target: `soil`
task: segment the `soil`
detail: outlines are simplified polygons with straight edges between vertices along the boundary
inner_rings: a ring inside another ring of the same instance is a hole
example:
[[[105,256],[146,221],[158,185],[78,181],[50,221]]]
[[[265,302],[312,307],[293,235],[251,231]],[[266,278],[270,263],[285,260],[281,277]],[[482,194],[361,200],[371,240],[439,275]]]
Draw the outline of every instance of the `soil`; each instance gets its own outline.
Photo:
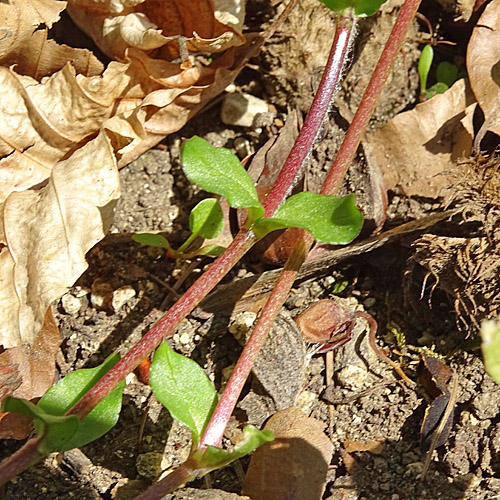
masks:
[[[461,499],[486,500],[500,495],[500,389],[485,372],[473,331],[457,318],[453,298],[440,288],[419,298],[426,270],[413,261],[409,279],[408,271],[416,235],[347,261],[295,287],[272,333],[278,341],[267,345],[265,357],[246,387],[223,443],[230,446],[246,423],[261,426],[275,411],[294,405],[324,423],[335,449],[323,498],[350,500]],[[187,237],[189,211],[204,195],[190,185],[180,169],[179,152],[182,140],[196,134],[219,146],[236,149],[242,157],[256,150],[281,128],[291,107],[304,111],[311,102],[317,75],[328,51],[333,22],[320,8],[313,11],[304,0],[280,33],[268,43],[261,56],[245,68],[235,83],[238,90],[259,96],[272,106],[265,125],[247,128],[225,125],[220,119],[219,101],[155,148],[120,171],[122,193],[111,234],[88,254],[89,269],[54,307],[63,340],[57,361],[59,378],[78,368],[95,366],[115,350],[124,354],[176,299],[171,287],[182,293],[210,263],[208,258],[183,263],[167,258],[162,250],[133,243],[131,233],[162,230],[174,247]],[[52,455],[11,482],[5,489],[6,499],[35,499],[124,500],[136,497],[163,471],[182,463],[189,451],[189,433],[152,397],[150,388],[132,375],[128,376],[120,421],[106,436],[80,449]],[[307,351],[292,318],[317,300],[334,296],[351,310],[363,308],[379,321],[378,344],[398,352],[405,372],[414,380],[424,348],[446,358],[458,381],[457,402],[450,437],[435,453],[426,480],[419,479],[426,456],[420,445],[420,427],[430,400],[422,386],[409,387],[368,348],[364,325],[358,324],[355,339],[334,353],[335,384],[329,384],[325,377],[325,357]],[[317,188],[349,122],[390,29],[397,8],[393,2],[381,14],[361,22],[351,66],[322,137],[310,161],[309,189]],[[233,332],[244,330],[252,313],[232,318],[229,306],[212,315],[198,310],[183,322],[171,341],[173,348],[198,362],[220,390],[242,347]],[[375,128],[417,101],[419,45],[408,40],[397,62],[371,124]],[[250,459],[243,459],[165,498],[234,500],[241,497],[242,477]],[[386,228],[443,209],[440,200],[407,199],[391,191]],[[368,219],[377,217],[370,205],[370,171],[359,152],[344,189],[359,192]],[[267,2],[255,0],[249,4],[247,25],[256,31],[274,14]],[[229,283],[269,268],[255,257],[245,260],[223,282]],[[472,236],[468,228],[447,222],[426,231],[433,235]],[[346,451],[346,442],[381,442],[376,451]],[[2,456],[14,451],[20,443],[9,441],[1,445]],[[415,22],[410,38],[416,38],[420,25]],[[318,36],[301,36],[303,29]]]

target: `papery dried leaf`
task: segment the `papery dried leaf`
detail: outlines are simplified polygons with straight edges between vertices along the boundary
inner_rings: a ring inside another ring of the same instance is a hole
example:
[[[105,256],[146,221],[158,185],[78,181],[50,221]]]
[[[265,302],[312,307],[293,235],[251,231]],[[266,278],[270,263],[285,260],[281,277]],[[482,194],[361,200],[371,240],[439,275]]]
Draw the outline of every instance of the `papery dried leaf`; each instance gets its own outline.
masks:
[[[491,2],[485,9],[481,17],[474,28],[467,50],[467,69],[472,90],[485,116],[485,121],[476,138],[476,145],[479,150],[479,144],[488,130],[500,135],[500,90],[499,86],[500,70],[500,10],[497,2]]]
[[[0,4],[0,19],[2,19],[2,36],[0,36],[0,65],[7,67],[14,66],[17,73],[30,76],[38,80],[62,69],[70,60],[78,73],[89,76],[102,73],[104,68],[102,64],[89,50],[73,48],[65,45],[60,45],[48,38],[48,31],[59,18],[59,14],[66,6],[66,2],[51,0],[14,0]]]
[[[156,58],[174,59],[183,51],[183,47],[191,52],[221,52],[231,47],[243,44],[245,39],[231,26],[240,27],[245,14],[240,2],[235,0],[228,6],[233,8],[225,15],[218,4],[217,16],[211,0],[192,0],[180,2],[175,0],[145,0],[138,2],[123,4],[121,10],[117,8],[118,2],[103,3],[95,0],[69,0],[68,11],[75,22],[93,39],[103,52],[113,59],[125,61],[127,49],[134,48],[149,51],[161,48],[160,52],[155,54]],[[218,19],[227,20],[229,25],[224,24]]]
[[[0,402],[5,396],[9,395],[30,400],[42,396],[53,383],[55,372],[55,360],[60,341],[60,333],[53,316],[51,308],[46,311],[43,325],[32,345],[22,345],[8,349],[0,354],[0,374],[12,370],[17,378],[16,387],[6,382],[5,377],[0,377]],[[22,439],[28,436],[32,429],[32,420],[18,414],[0,413],[0,439],[10,438]]]
[[[326,476],[333,452],[333,445],[328,437],[323,433],[323,424],[316,420],[305,415],[299,410],[292,407],[277,413],[269,420],[265,427],[273,432],[276,439],[272,442],[266,443],[254,452],[246,476],[243,493],[253,498],[261,500],[287,500],[293,498],[304,500],[317,500],[321,498],[325,487]]]
[[[113,206],[119,196],[119,179],[111,144],[105,133],[101,133],[98,137],[73,153],[69,158],[58,163],[53,169],[47,186],[42,189],[13,193],[3,202],[0,232],[0,241],[5,245],[0,252],[0,302],[2,313],[2,323],[0,329],[0,344],[7,347],[33,342],[42,324],[44,315],[50,303],[64,293],[86,269],[85,253],[104,236],[110,224]]]
[[[368,141],[372,148],[371,161],[375,161],[383,171],[386,189],[397,189],[407,196],[420,196],[432,198],[448,195],[449,180],[446,175],[452,170],[453,162],[464,156],[469,156],[472,148],[472,138],[471,134],[472,112],[475,105],[474,98],[464,79],[460,80],[444,93],[416,106],[413,110],[398,115],[387,124],[369,136]]]
[[[165,136],[178,130],[193,116],[233,81],[249,59],[258,53],[264,39],[258,35],[247,35],[247,44],[227,51],[207,67],[194,67],[181,70],[179,65],[150,58],[139,51],[131,49],[129,53],[130,65],[128,72],[133,78],[125,96],[118,104],[115,117],[105,123],[107,128],[134,139],[120,152],[119,167],[125,165],[162,140]]]
[[[42,77],[49,76],[60,70],[70,61],[76,72],[88,76],[100,75],[104,69],[103,65],[89,50],[73,48],[65,45],[59,45],[54,41],[47,38],[48,33],[47,29],[34,31],[35,32],[2,57],[0,57],[0,65],[8,67],[13,65],[15,71],[19,74],[30,76],[39,81]]]
[[[111,63],[103,75],[89,78],[75,74],[75,70],[69,65],[40,83],[28,76],[21,76],[6,68],[0,68],[0,203],[12,192],[23,190],[40,183],[49,177],[53,166],[62,158],[77,147],[81,146],[81,142],[98,131],[100,126],[110,114],[112,105],[128,83],[128,77],[124,74],[128,66],[118,63]]]
[[[0,2],[0,18],[2,22],[0,41],[0,61],[2,61],[11,54],[18,52],[20,48],[32,34],[38,26],[43,25],[50,29],[60,16],[60,12],[64,10],[66,6],[66,2],[51,0],[11,0],[8,2]]]

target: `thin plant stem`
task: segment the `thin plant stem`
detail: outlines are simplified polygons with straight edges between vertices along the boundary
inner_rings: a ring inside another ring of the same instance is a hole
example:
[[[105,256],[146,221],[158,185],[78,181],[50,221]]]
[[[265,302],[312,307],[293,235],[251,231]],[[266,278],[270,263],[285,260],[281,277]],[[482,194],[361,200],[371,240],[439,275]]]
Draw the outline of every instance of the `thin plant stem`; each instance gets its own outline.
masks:
[[[335,94],[338,89],[341,77],[354,36],[356,21],[355,16],[339,16],[332,48],[323,75],[319,88],[307,117],[296,141],[284,164],[280,173],[265,201],[266,217],[271,217],[289,193],[296,182],[305,163],[327,115]],[[300,262],[290,262],[291,274],[283,272],[274,290],[282,290],[284,294],[274,293],[274,300],[281,304],[276,308],[273,304],[273,300],[269,300],[260,318],[267,318],[261,322],[262,327],[255,328],[240,357],[227,385],[226,389],[213,414],[202,438],[200,446],[218,445],[239,395],[267,333],[269,327],[274,321],[295,279],[296,274],[295,269],[299,269],[308,251],[304,250],[299,256]],[[172,490],[172,479],[168,476],[154,485],[157,496],[147,497],[156,500]],[[137,500],[146,500],[142,495]]]
[[[42,456],[38,450],[41,440],[41,436],[36,436],[36,437],[29,439],[22,447],[9,457],[2,462],[0,469],[0,485],[3,485],[11,479],[19,474],[29,467],[44,457]]]
[[[266,198],[264,205],[266,210],[265,217],[271,217],[290,193],[297,181],[315,142],[321,130],[322,125],[326,118],[334,97],[338,90],[349,52],[355,36],[356,20],[355,15],[337,16],[336,30],[330,53],[317,92],[299,135],[296,140],[274,184],[273,189]]]
[[[231,244],[221,255],[205,272],[184,294],[164,316],[160,318],[138,343],[101,379],[67,413],[67,415],[73,414],[83,418],[101,401],[147,356],[160,344],[163,339],[171,335],[178,325],[198,304],[232,268],[235,264],[255,242],[255,236],[251,231],[243,230],[237,235]]]
[[[355,155],[362,136],[372,115],[386,80],[403,43],[420,4],[421,0],[406,0],[399,13],[395,24],[377,64],[358,108],[346,134],[332,166],[322,187],[321,193],[329,195],[336,194],[339,190],[349,167]]]
[[[224,393],[208,425],[202,440],[202,445],[218,445],[255,359],[291,289],[314,241],[311,234],[303,230],[292,229],[297,233],[297,242],[282,272],[265,305],[229,380]],[[371,79],[357,112],[340,148],[337,156],[321,189],[321,194],[336,194],[340,186],[355,153],[362,134],[366,128],[391,67],[404,40],[420,0],[407,0],[401,10],[391,34]]]
[[[289,259],[261,313],[257,322],[241,354],[226,386],[225,390],[213,414],[202,438],[201,445],[205,446],[209,445],[218,446],[222,438],[224,430],[233,411],[242,389],[268,333],[289,293],[295,279],[297,271],[301,266],[307,254],[307,249],[302,246],[303,241],[298,245],[303,251],[294,252],[294,259]]]

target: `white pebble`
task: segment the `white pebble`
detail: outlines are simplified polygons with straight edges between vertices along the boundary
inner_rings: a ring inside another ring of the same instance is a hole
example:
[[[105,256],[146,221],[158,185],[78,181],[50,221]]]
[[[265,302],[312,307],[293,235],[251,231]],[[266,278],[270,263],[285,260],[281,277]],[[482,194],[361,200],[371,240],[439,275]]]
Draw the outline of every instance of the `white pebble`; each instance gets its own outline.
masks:
[[[223,101],[221,112],[221,118],[224,123],[228,125],[232,125],[244,127],[252,127],[255,118],[258,114],[268,112],[268,106],[266,102],[252,95],[244,93],[232,93],[226,95]]]
[[[136,296],[136,291],[130,285],[126,285],[117,289],[113,292],[112,305],[114,311],[118,311],[120,309],[125,305],[127,301]]]

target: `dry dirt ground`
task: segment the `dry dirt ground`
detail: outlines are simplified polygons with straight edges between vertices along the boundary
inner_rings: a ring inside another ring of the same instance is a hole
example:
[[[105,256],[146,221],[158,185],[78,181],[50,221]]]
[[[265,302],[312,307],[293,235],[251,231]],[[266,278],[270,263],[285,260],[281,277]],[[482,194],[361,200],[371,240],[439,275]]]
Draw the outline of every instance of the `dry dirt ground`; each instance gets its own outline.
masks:
[[[419,295],[426,272],[415,265],[409,279],[407,274],[414,235],[329,268],[294,288],[274,332],[278,340],[267,363],[246,387],[226,437],[228,446],[244,423],[260,426],[277,410],[294,404],[322,422],[335,447],[324,498],[349,500],[462,499],[486,500],[500,497],[499,455],[500,447],[500,388],[486,375],[475,341],[457,321],[453,301],[437,288],[431,298],[427,287],[422,300]],[[179,149],[182,140],[196,134],[209,140],[212,144],[236,149],[242,156],[255,151],[282,126],[291,108],[306,109],[313,95],[318,69],[324,62],[331,25],[325,22],[308,27],[316,33],[310,40],[296,34],[305,17],[294,17],[265,48],[264,53],[242,72],[236,83],[238,89],[261,97],[273,106],[263,124],[252,128],[231,127],[220,122],[220,101],[164,141],[162,148],[151,150],[121,171],[122,194],[111,235],[89,253],[89,269],[54,308],[63,339],[57,365],[61,377],[76,368],[95,366],[113,351],[125,352],[174,301],[172,286],[181,294],[210,261],[174,262],[158,249],[144,247],[130,240],[130,233],[161,229],[173,244],[183,242],[190,210],[203,195],[191,187],[179,167]],[[103,438],[78,450],[53,455],[6,486],[5,499],[129,499],[145,489],[160,472],[182,462],[189,449],[189,436],[152,397],[150,389],[133,375],[128,376],[120,422]],[[390,368],[378,360],[366,345],[366,333],[360,324],[355,340],[334,354],[335,386],[325,382],[325,356],[306,355],[289,339],[296,333],[289,320],[314,301],[334,295],[343,298],[352,309],[362,307],[379,321],[379,344],[397,350],[395,332],[404,332],[406,345],[399,346],[405,371],[415,380],[420,353],[411,347],[434,347],[436,352],[445,355],[458,380],[458,395],[452,430],[448,441],[437,449],[425,482],[419,479],[426,453],[420,449],[420,427],[429,399],[422,387],[407,388]],[[395,14],[364,20],[342,91],[312,159],[308,183],[318,185],[360,97]],[[229,303],[212,316],[199,310],[184,321],[171,341],[174,348],[198,361],[219,389],[242,347],[228,328],[229,321],[245,324],[241,316],[231,320]],[[414,104],[418,94],[416,66],[419,54],[417,42],[407,41],[374,117],[373,127]],[[167,499],[238,499],[248,458],[215,473]],[[439,199],[408,199],[390,192],[387,228],[443,209]],[[247,25],[257,30],[272,13],[266,1],[250,3]],[[247,259],[225,279],[225,283],[265,270],[266,266],[255,257]],[[465,228],[446,222],[432,228],[432,234],[464,235]],[[363,176],[352,170],[345,190],[363,191]],[[379,442],[371,451],[345,451],[347,442]],[[2,443],[2,456],[14,450],[18,443]],[[358,170],[364,169],[362,154],[355,163]],[[421,25],[415,23],[411,37],[416,38]]]

